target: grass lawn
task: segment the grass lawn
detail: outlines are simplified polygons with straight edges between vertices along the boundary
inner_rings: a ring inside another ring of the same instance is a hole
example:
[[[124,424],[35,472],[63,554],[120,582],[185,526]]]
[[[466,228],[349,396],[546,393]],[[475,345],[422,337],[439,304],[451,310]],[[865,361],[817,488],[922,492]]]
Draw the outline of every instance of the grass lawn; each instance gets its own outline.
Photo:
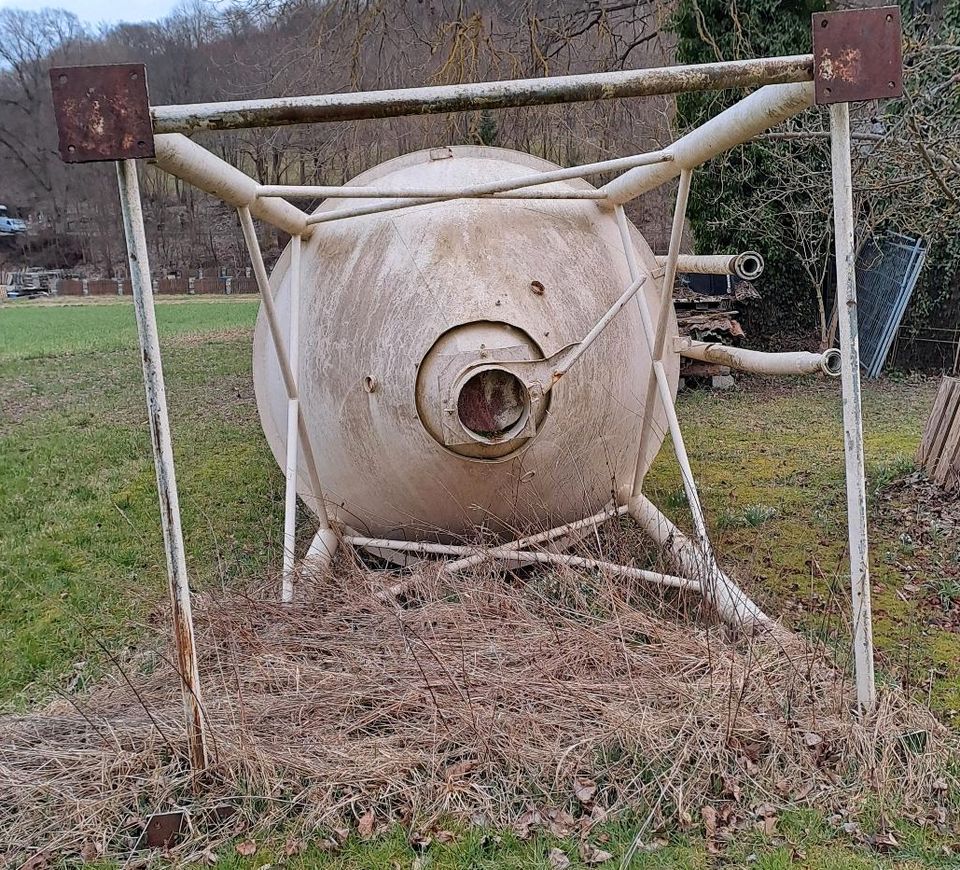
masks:
[[[122,656],[165,596],[165,570],[133,312],[129,300],[64,305],[11,303],[0,306],[0,674],[0,703],[14,709],[96,680],[108,654]],[[787,379],[776,384],[752,380],[730,393],[685,393],[680,400],[682,423],[722,561],[744,580],[768,611],[845,649],[848,629],[841,616],[844,599],[845,505],[839,395],[837,382]],[[236,584],[279,566],[283,481],[260,432],[251,383],[251,332],[258,304],[250,299],[165,301],[158,305],[188,559],[195,588]],[[866,451],[870,481],[876,634],[882,681],[898,681],[926,700],[949,723],[960,707],[960,647],[957,624],[960,542],[940,537],[895,481],[912,471],[912,458],[937,385],[930,379],[887,380],[865,385]],[[847,868],[960,866],[942,850],[946,842],[905,821],[893,821],[899,845],[884,854],[862,848],[818,813],[801,809],[781,815],[779,840],[758,836],[733,843],[723,858],[726,866]],[[456,831],[452,843],[432,845],[421,867],[549,867],[549,849],[562,847],[577,864],[576,846],[539,835],[526,843],[489,830]],[[295,859],[281,856],[283,841],[259,844],[256,856],[223,855],[218,866],[260,867],[280,857],[290,866],[371,867],[411,866],[417,857],[402,831],[366,843],[351,841],[333,856],[311,846]],[[657,851],[640,854],[631,866],[666,868],[715,866],[696,832],[671,834]],[[652,497],[669,513],[682,515],[682,495],[669,449],[663,450],[649,478]],[[607,829],[608,850],[619,856],[631,838],[631,823],[623,820]]]

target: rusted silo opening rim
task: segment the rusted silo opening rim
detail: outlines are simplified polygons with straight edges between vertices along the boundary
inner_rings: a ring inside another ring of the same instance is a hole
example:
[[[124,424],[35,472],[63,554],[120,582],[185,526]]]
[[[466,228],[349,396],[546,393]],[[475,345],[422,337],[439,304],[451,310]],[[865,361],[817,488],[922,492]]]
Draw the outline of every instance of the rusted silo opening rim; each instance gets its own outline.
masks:
[[[483,444],[499,444],[514,438],[524,429],[531,412],[531,398],[527,387],[519,377],[505,368],[498,366],[486,366],[478,370],[471,370],[455,390],[457,399],[457,415],[463,428],[469,436]]]

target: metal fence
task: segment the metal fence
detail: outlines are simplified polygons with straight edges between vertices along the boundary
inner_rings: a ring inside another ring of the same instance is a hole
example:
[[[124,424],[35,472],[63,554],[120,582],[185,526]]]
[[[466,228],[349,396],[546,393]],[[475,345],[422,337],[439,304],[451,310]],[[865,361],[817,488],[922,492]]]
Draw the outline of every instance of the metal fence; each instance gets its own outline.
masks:
[[[858,316],[861,365],[867,377],[873,378],[879,375],[886,361],[919,276],[927,252],[923,240],[896,233],[890,233],[864,245],[857,259]]]
[[[95,279],[63,277],[62,272],[34,270],[20,272],[0,273],[0,286],[11,296],[39,293],[51,296],[75,297],[92,296],[125,296],[131,293],[130,279],[121,277]],[[163,295],[171,294],[196,295],[225,294],[253,294],[258,292],[255,278],[245,273],[230,275],[206,275],[199,273],[194,275],[153,277],[152,282],[154,292]]]

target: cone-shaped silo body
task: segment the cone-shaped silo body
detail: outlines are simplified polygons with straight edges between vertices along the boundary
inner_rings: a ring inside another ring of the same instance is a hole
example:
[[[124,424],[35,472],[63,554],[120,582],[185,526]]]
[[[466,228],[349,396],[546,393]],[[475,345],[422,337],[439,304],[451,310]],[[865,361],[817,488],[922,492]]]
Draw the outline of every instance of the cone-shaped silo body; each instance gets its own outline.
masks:
[[[650,364],[637,304],[631,301],[541,402],[501,371],[457,381],[464,367],[491,361],[546,358],[582,338],[631,282],[614,215],[592,200],[460,200],[319,224],[304,245],[300,316],[300,398],[331,515],[361,533],[386,537],[469,536],[481,524],[503,535],[561,524],[598,511],[632,481]],[[519,152],[485,147],[453,147],[413,153],[372,168],[349,183],[398,189],[463,187],[557,168],[552,163]],[[285,466],[286,393],[262,311],[254,339],[254,382],[263,427],[278,464]],[[648,277],[643,290],[656,323],[659,291],[654,256],[639,233],[632,230],[638,261]],[[283,324],[289,319],[289,248],[270,279]],[[662,407],[656,407],[648,466],[659,448],[666,426]],[[298,491],[308,504],[315,503],[301,453]],[[318,210],[345,209],[377,201],[328,199]],[[674,390],[678,379],[678,357],[670,352],[664,363]],[[588,182],[578,180],[543,186],[547,189],[592,189]],[[677,326],[671,310],[667,346],[671,347]]]

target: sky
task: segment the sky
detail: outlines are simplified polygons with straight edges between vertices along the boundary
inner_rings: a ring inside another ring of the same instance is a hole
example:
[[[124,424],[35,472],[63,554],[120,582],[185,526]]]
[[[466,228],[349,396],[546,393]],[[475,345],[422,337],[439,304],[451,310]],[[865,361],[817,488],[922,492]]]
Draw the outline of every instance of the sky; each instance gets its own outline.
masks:
[[[158,20],[168,14],[177,4],[178,0],[0,0],[0,9],[9,7],[34,10],[50,7],[61,8],[73,13],[84,23],[93,26],[101,23],[114,24],[120,22],[137,22]]]

